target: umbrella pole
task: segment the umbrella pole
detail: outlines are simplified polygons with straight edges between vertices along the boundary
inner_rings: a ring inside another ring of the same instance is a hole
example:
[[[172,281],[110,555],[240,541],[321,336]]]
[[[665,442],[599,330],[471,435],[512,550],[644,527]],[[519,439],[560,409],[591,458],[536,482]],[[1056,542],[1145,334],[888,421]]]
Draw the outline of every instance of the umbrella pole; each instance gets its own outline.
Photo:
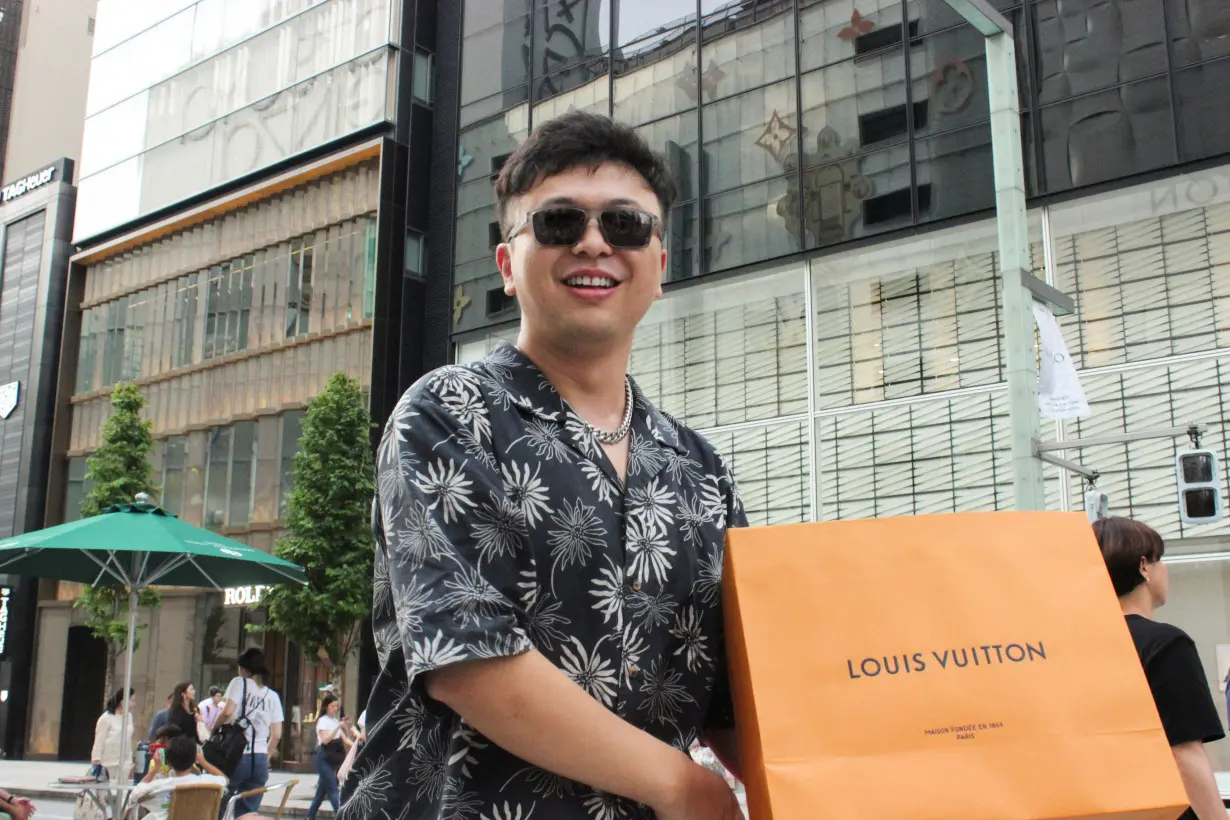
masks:
[[[130,586],[129,597],[129,620],[127,637],[125,682],[122,696],[127,720],[131,720],[135,732],[135,719],[132,715],[129,692],[132,688],[132,672],[136,623],[139,595],[135,586]],[[131,755],[132,750],[127,748],[129,744],[129,733],[126,726],[121,730],[120,767],[122,780],[120,785],[127,785],[128,775],[128,767],[123,765]],[[116,793],[115,810],[113,816],[117,820],[122,816],[125,792],[121,790]]]

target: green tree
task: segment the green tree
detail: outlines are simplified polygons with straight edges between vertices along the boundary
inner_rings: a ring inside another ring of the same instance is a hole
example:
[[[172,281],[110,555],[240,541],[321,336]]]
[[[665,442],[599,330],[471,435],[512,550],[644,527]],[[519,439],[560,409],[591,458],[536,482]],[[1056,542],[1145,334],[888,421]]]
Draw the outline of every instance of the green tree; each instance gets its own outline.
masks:
[[[269,612],[268,622],[259,629],[277,629],[294,641],[307,657],[316,656],[329,668],[331,680],[340,688],[344,685],[346,665],[358,646],[361,627],[371,608],[374,542],[370,527],[370,512],[374,489],[374,466],[371,433],[373,425],[359,382],[340,373],[332,376],[323,392],[309,403],[293,468],[293,488],[289,496],[286,518],[287,535],[278,542],[274,554],[304,567],[309,582],[304,586],[280,585],[266,590],[263,601]]]
[[[130,383],[118,383],[113,389],[111,399],[113,413],[103,427],[100,446],[87,460],[87,479],[92,487],[80,506],[83,517],[95,516],[113,504],[132,502],[139,493],[155,494],[157,489],[153,482],[149,454],[153,446],[152,422],[140,418],[145,401],[138,387]],[[108,656],[103,697],[108,697],[113,690],[113,678],[116,661],[126,650],[128,638],[128,592],[126,588],[86,586],[83,596],[74,603],[85,610],[92,634],[106,643]],[[142,606],[155,606],[159,601],[158,592],[147,588],[138,599]]]

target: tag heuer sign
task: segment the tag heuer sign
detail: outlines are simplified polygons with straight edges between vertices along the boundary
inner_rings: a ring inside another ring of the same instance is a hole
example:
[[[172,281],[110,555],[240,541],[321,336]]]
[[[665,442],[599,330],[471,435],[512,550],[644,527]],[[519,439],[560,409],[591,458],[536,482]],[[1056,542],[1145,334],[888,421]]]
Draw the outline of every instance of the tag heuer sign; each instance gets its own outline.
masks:
[[[16,381],[5,385],[0,386],[0,418],[6,419],[10,416],[17,406],[19,394],[19,382]]]

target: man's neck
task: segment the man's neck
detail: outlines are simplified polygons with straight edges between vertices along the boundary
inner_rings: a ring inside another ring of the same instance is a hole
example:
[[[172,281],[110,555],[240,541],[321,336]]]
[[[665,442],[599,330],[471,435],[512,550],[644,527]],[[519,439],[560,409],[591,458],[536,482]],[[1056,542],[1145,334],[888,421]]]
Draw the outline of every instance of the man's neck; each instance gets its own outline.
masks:
[[[607,348],[601,351],[577,350],[561,351],[549,345],[542,344],[522,329],[516,345],[542,372],[568,403],[588,422],[602,429],[614,429],[619,427],[625,408],[625,382],[631,344]]]
[[[1124,615],[1138,615],[1148,619],[1152,619],[1155,611],[1151,597],[1143,586],[1142,586],[1120,599],[1121,609]]]
[[[185,777],[190,776],[194,774],[194,770],[190,768],[187,770],[175,770],[172,774],[176,777]]]

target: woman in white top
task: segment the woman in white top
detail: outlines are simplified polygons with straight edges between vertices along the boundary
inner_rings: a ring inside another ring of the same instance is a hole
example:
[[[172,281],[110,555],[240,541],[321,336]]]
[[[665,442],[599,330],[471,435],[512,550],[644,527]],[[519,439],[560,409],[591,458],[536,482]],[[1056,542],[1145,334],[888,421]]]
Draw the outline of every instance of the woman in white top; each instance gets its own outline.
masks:
[[[230,788],[238,793],[263,787],[268,780],[270,759],[276,752],[282,733],[284,715],[279,695],[264,684],[269,674],[263,653],[259,648],[249,648],[238,658],[238,674],[230,683],[226,692],[227,703],[214,725],[222,725],[234,721],[244,727],[248,742],[244,754],[230,780]],[[235,813],[237,817],[259,811],[261,798],[256,796],[238,802]]]
[[[337,772],[346,756],[346,751],[353,743],[350,737],[350,718],[338,719],[340,703],[333,695],[326,695],[322,701],[321,711],[316,724],[318,743],[316,754],[318,781],[315,795],[307,815],[307,820],[315,820],[317,813],[325,798],[329,798],[335,817],[338,813],[340,799]]]
[[[131,772],[134,749],[134,726],[131,713],[134,706],[134,690],[129,689],[129,697],[125,700],[122,689],[117,691],[106,704],[106,710],[97,721],[91,759],[92,765],[106,767],[111,782],[123,784]],[[121,760],[121,744],[126,748],[127,760]]]

